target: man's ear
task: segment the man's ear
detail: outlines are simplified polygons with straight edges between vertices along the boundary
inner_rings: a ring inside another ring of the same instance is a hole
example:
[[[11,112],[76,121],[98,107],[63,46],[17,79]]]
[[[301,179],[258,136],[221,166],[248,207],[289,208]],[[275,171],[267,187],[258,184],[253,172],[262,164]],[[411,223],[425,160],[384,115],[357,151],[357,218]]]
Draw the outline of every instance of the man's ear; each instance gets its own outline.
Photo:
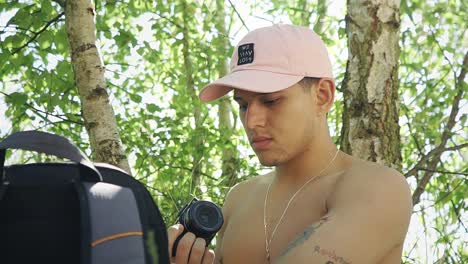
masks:
[[[335,85],[332,79],[327,78],[323,78],[319,80],[319,81],[316,85],[315,91],[317,108],[317,112],[326,113],[330,110],[333,105],[334,101],[335,89]]]

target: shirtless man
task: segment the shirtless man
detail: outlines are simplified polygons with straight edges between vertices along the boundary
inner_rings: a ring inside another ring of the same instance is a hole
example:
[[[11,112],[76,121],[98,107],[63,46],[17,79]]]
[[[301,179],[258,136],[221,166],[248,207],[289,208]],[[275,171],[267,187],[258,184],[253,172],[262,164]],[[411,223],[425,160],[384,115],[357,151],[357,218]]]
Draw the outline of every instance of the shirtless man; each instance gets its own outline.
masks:
[[[216,254],[206,248],[203,240],[189,233],[182,238],[177,249],[177,255],[172,261],[176,263],[212,263],[213,259],[215,263],[262,263],[373,264],[399,264],[412,210],[411,196],[408,184],[400,173],[390,168],[374,163],[358,159],[338,150],[329,133],[326,116],[334,102],[335,86],[326,47],[317,35],[307,28],[287,25],[276,25],[251,31],[241,40],[234,51],[229,74],[205,87],[199,96],[202,101],[212,101],[234,89],[234,99],[239,105],[240,117],[251,145],[262,165],[275,167],[273,171],[265,175],[254,177],[233,187],[228,194],[223,209],[225,222],[217,237]],[[175,239],[182,231],[183,227],[176,225],[168,229],[170,250]]]

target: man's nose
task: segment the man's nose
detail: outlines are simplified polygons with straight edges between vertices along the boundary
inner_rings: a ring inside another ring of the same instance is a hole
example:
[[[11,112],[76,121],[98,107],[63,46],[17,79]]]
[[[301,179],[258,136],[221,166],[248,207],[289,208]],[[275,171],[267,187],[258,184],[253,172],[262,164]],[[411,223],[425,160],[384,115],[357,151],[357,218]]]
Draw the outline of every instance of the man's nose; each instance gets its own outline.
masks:
[[[249,129],[253,129],[257,127],[264,127],[266,123],[266,116],[265,109],[253,101],[248,107],[246,112],[245,115],[245,123],[247,128]]]

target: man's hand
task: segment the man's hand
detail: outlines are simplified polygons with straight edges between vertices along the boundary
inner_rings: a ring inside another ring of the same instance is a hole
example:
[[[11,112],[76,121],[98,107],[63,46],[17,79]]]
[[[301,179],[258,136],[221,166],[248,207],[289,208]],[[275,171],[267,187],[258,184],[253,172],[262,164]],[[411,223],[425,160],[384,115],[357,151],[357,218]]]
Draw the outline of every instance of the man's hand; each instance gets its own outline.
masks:
[[[171,263],[180,264],[184,264],[188,263],[193,264],[212,264],[214,260],[214,251],[206,247],[206,241],[201,238],[196,238],[194,234],[190,232],[186,233],[179,241],[177,247],[176,256],[172,258],[172,250],[174,242],[177,238],[183,232],[184,228],[181,224],[177,224],[168,228],[169,255],[171,259]]]

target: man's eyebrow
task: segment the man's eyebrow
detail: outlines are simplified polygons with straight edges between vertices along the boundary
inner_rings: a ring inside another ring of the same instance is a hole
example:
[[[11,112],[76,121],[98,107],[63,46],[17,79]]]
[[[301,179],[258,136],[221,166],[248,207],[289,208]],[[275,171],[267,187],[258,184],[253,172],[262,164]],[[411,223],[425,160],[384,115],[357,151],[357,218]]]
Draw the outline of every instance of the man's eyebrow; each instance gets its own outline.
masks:
[[[260,98],[263,98],[273,96],[281,95],[280,91],[276,92],[266,93],[259,95]]]
[[[281,95],[282,93],[282,91],[276,91],[278,92],[262,93],[257,95],[254,97],[264,98],[270,96]],[[238,101],[236,102],[243,101],[241,102],[245,101],[242,97],[238,96],[233,96],[233,100]]]

